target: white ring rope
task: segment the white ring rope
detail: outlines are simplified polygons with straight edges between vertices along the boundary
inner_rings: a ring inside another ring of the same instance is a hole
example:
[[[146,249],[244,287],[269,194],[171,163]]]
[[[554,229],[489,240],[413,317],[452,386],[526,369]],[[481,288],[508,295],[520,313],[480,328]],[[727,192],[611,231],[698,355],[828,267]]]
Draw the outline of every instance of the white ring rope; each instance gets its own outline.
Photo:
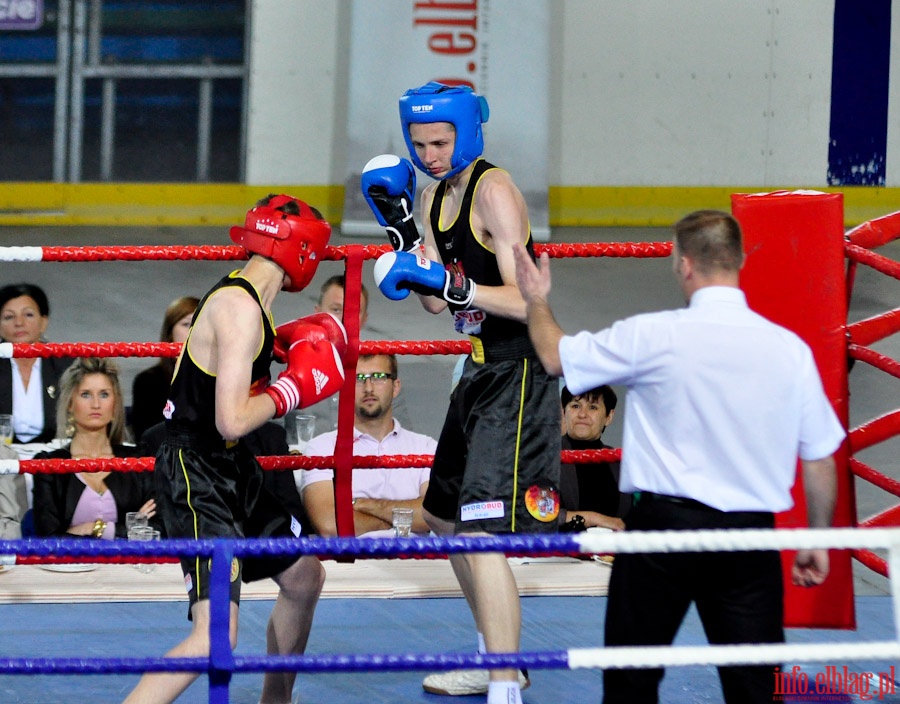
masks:
[[[751,529],[711,531],[670,531],[607,533],[598,534],[582,533],[573,536],[584,553],[694,552],[778,549],[841,549],[860,548],[889,550],[890,576],[900,576],[900,528],[863,529],[855,528],[833,529],[783,529],[773,530]],[[791,662],[817,662],[877,659],[900,660],[900,579],[891,579],[895,640],[862,643],[816,644],[739,645],[660,647],[655,646],[578,649],[569,649],[568,654],[570,668],[624,668],[699,665],[740,665]]]
[[[753,665],[801,662],[846,662],[854,660],[900,660],[900,641],[874,641],[865,643],[738,645],[698,646],[645,646],[568,649],[568,664],[571,669],[582,668],[618,669],[655,668],[674,666],[722,665]]]
[[[5,246],[0,248],[0,261],[7,262],[40,262],[43,258],[43,247],[39,246]]]
[[[831,529],[749,529],[686,531],[633,531],[600,533],[584,532],[572,536],[584,553],[613,553],[698,552],[752,550],[833,548],[838,549],[863,548],[889,549],[893,547],[900,547],[900,528],[835,528]]]

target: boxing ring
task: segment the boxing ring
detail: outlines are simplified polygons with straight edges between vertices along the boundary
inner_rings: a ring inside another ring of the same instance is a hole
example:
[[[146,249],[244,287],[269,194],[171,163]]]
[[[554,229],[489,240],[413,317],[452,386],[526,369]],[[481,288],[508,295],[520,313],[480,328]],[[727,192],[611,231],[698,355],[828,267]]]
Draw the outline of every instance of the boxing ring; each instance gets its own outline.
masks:
[[[17,658],[0,656],[0,675],[139,673],[149,671],[194,671],[208,674],[210,702],[229,702],[229,682],[237,673],[290,670],[307,673],[429,671],[469,667],[523,666],[534,669],[597,669],[627,667],[741,664],[781,662],[808,663],[855,660],[900,660],[900,581],[891,581],[893,638],[865,642],[726,646],[682,646],[666,648],[603,648],[581,647],[502,654],[396,652],[389,654],[342,653],[271,657],[233,654],[228,644],[229,576],[232,557],[295,554],[337,560],[432,557],[461,552],[504,552],[511,555],[588,555],[627,552],[832,548],[846,552],[881,575],[900,574],[900,505],[855,526],[855,512],[850,525],[829,530],[783,529],[772,531],[710,531],[690,533],[587,534],[359,540],[351,537],[310,540],[168,540],[152,545],[113,541],[108,543],[69,539],[0,541],[0,564],[38,564],[60,562],[160,562],[197,554],[211,559],[211,651],[209,657],[176,659],[160,657]],[[341,536],[352,534],[351,468],[429,466],[429,456],[353,457],[351,443],[354,377],[348,374],[339,399],[338,441],[333,457],[260,457],[264,469],[334,467],[338,530]],[[469,351],[467,341],[359,341],[358,321],[362,264],[388,250],[387,245],[330,247],[326,258],[346,262],[345,321],[351,342],[344,368],[354,370],[358,354],[391,353],[405,355],[458,354]],[[0,261],[84,262],[122,260],[246,259],[243,248],[231,246],[186,247],[0,247]],[[846,260],[846,296],[850,294],[858,263],[900,280],[900,265],[871,250],[900,237],[900,212],[857,227],[840,244],[842,263]],[[138,357],[177,356],[178,345],[165,343],[70,343],[23,345],[2,343],[0,357],[101,356]],[[900,497],[900,483],[855,459],[852,454],[900,434],[900,409],[850,429],[847,466],[852,474]],[[850,357],[900,378],[900,364],[872,350],[870,345],[900,330],[900,308],[844,327]],[[121,458],[104,460],[0,460],[0,473],[152,470],[153,458]],[[546,251],[553,257],[667,257],[672,247],[669,242],[535,245],[536,252]],[[619,451],[563,452],[564,462],[595,461],[619,457]]]

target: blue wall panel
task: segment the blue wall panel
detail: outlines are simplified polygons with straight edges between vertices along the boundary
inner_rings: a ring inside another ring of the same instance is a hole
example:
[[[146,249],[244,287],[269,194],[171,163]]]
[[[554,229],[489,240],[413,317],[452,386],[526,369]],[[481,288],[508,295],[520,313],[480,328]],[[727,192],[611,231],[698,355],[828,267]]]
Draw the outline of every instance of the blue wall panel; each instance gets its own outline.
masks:
[[[891,0],[836,0],[835,5],[828,180],[828,185],[885,185],[887,138],[890,54]]]

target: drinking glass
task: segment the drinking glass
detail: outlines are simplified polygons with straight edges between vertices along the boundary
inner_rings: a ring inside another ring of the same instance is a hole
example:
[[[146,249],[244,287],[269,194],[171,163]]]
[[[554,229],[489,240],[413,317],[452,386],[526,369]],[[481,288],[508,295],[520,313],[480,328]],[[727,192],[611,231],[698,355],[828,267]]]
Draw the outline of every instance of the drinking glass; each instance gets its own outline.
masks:
[[[138,511],[126,512],[126,530],[130,533],[131,529],[136,526],[148,526],[148,519],[147,515]]]
[[[289,449],[292,454],[302,454],[306,446],[313,436],[315,431],[315,425],[316,417],[313,415],[300,413],[296,411],[292,411],[285,415],[284,424]]]
[[[138,525],[132,527],[128,532],[128,539],[136,541],[151,541],[160,540],[161,535],[159,530],[154,529],[147,525]],[[133,565],[137,570],[145,574],[151,573],[155,570],[156,565],[152,563],[138,563]]]
[[[395,537],[410,537],[413,520],[413,509],[409,508],[392,508],[393,529]]]

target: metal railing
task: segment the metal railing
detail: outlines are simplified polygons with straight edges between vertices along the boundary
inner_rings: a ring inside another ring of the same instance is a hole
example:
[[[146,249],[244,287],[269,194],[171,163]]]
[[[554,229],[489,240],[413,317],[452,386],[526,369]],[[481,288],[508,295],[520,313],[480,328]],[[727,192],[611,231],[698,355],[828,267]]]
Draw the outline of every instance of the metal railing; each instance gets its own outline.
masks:
[[[54,117],[53,178],[55,182],[65,181],[65,162],[67,150],[67,131],[71,44],[70,8],[72,0],[59,0],[58,5],[56,62],[0,64],[0,78],[50,78],[55,80]]]
[[[245,31],[244,56],[240,64],[214,64],[208,60],[201,63],[139,63],[117,64],[105,62],[101,50],[103,35],[103,0],[59,0],[57,12],[56,62],[0,64],[0,78],[52,78],[55,82],[52,179],[56,182],[78,182],[82,181],[86,82],[93,79],[101,79],[100,160],[100,181],[112,181],[116,139],[116,101],[118,81],[124,79],[158,80],[162,79],[198,81],[196,181],[209,181],[215,80],[236,79],[243,81],[239,149],[239,181],[244,178],[246,146],[246,102],[248,69]],[[249,27],[250,0],[245,3],[245,26]]]
[[[209,180],[213,106],[213,81],[224,79],[241,79],[246,85],[247,69],[246,51],[240,65],[215,65],[209,62],[201,63],[171,64],[136,63],[120,65],[102,63],[101,49],[102,29],[102,0],[75,0],[72,33],[71,103],[72,115],[68,140],[69,148],[69,182],[80,182],[82,174],[82,151],[84,135],[84,104],[85,82],[90,79],[102,79],[100,137],[100,181],[112,181],[115,141],[115,109],[117,81],[123,79],[177,79],[198,81],[198,106],[196,180],[202,182]],[[240,179],[243,179],[243,158],[246,142],[246,108],[242,101],[239,151],[241,155]],[[250,12],[249,2],[246,11]]]

